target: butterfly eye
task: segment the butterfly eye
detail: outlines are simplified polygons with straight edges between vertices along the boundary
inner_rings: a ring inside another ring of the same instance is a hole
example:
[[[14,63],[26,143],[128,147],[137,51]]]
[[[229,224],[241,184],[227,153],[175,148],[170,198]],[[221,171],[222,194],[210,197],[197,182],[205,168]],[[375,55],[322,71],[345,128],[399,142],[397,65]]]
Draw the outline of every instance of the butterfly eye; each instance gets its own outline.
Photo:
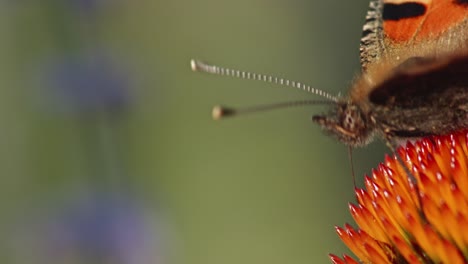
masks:
[[[350,130],[353,130],[355,126],[354,117],[353,117],[351,112],[347,111],[349,112],[346,112],[344,120],[344,127]]]

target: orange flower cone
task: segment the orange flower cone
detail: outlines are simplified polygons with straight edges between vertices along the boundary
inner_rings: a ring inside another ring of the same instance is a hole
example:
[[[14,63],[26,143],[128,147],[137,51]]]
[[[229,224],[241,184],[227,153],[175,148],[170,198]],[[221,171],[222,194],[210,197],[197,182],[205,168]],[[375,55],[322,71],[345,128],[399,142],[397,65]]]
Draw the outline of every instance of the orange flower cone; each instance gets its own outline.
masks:
[[[337,234],[356,256],[359,262],[346,255],[341,258],[331,254],[330,258],[334,264],[375,263],[445,263],[449,264],[468,263],[468,129],[447,135],[426,138],[413,144],[409,143],[404,147],[400,147],[397,151],[404,165],[394,156],[385,158],[385,162],[372,171],[372,177],[365,176],[365,189],[355,189],[357,204],[349,204],[350,211],[359,228],[354,228],[348,224],[343,227],[336,227]]]

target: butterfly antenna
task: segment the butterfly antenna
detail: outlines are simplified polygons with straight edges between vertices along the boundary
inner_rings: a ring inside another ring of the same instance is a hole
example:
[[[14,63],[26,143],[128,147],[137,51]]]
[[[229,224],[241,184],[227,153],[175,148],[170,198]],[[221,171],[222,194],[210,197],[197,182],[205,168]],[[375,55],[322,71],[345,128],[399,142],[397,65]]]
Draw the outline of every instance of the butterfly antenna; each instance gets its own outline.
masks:
[[[255,73],[237,70],[225,68],[213,65],[207,64],[203,62],[196,60],[191,59],[191,67],[193,71],[203,72],[217,75],[234,77],[236,78],[257,80],[269,83],[279,84],[279,85],[291,87],[303,90],[316,95],[323,97],[328,100],[332,102],[338,102],[338,98],[324,91],[317,89],[311,87],[302,83],[285,79],[262,74]]]
[[[213,107],[212,114],[213,119],[218,120],[222,118],[248,114],[262,112],[279,109],[310,105],[333,104],[335,103],[331,101],[317,100],[302,100],[300,101],[292,101],[277,103],[256,106],[236,109],[238,108],[225,107],[218,105]]]

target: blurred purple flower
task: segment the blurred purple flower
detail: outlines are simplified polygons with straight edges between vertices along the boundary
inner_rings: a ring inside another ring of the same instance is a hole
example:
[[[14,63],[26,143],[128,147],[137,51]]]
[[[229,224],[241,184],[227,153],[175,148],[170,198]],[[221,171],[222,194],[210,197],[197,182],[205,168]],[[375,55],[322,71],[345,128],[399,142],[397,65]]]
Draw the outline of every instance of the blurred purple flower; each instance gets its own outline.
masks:
[[[131,96],[129,88],[129,80],[127,74],[115,63],[108,57],[99,53],[72,55],[59,58],[47,63],[42,71],[42,85],[45,89],[41,89],[41,95],[45,100],[48,107],[52,106],[53,110],[58,110],[62,112],[83,113],[101,111],[115,111],[124,110],[129,104],[131,100]]]
[[[73,199],[59,209],[42,211],[39,217],[35,217],[34,228],[28,231],[28,238],[20,244],[30,248],[28,260],[23,258],[23,262],[31,263],[75,263],[130,264],[145,264],[149,263],[158,264],[163,263],[163,244],[166,230],[162,228],[162,221],[158,223],[157,215],[153,214],[136,201],[131,199],[127,196],[110,195],[105,193],[90,195],[82,192],[81,197]]]
[[[116,0],[65,0],[66,3],[70,5],[68,6],[71,7],[73,11],[81,11],[89,13],[92,13],[111,4],[115,4],[120,1]]]
[[[115,263],[129,264],[144,263],[150,259],[143,262],[144,256],[153,251],[148,248],[151,239],[149,230],[144,225],[145,220],[143,215],[137,205],[127,200],[111,197],[100,196],[95,199],[90,199],[69,208],[57,219],[58,221],[52,227],[56,242],[56,249],[58,249],[63,245],[68,245],[79,251],[82,255],[90,257],[92,260],[103,261],[111,261]],[[61,250],[59,250],[56,254],[60,254]]]
[[[44,6],[52,4],[55,4],[67,7],[73,11],[77,11],[92,12],[97,11],[102,8],[108,7],[109,5],[118,3],[123,1],[117,0],[58,0],[60,1],[52,0],[44,0],[40,3]],[[20,4],[29,5],[36,2],[36,0],[0,0],[0,5],[3,4],[19,5]]]
[[[102,0],[65,0],[70,3],[72,8],[78,8],[83,10],[90,11],[95,9],[104,1]]]

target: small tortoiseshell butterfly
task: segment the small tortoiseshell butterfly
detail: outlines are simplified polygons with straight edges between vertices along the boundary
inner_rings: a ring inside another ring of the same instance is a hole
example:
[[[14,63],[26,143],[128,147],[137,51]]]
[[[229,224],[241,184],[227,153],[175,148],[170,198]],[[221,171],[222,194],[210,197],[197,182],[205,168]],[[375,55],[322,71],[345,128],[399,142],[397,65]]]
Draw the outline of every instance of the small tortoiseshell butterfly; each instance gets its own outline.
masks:
[[[317,123],[326,131],[347,145],[353,147],[367,145],[376,134],[393,145],[400,140],[447,133],[462,128],[468,128],[468,0],[371,0],[363,30],[360,49],[362,69],[362,74],[353,84],[347,97],[336,98],[322,91],[311,88],[302,84],[268,76],[237,71],[204,64],[197,61],[192,61],[192,69],[212,73],[250,79],[257,79],[304,89],[327,98],[334,106],[330,114],[313,116],[313,121]],[[232,115],[236,110],[225,108],[216,108],[216,115]],[[286,106],[291,104],[279,105],[266,106],[266,108]],[[316,102],[292,102],[292,104],[318,103]]]

